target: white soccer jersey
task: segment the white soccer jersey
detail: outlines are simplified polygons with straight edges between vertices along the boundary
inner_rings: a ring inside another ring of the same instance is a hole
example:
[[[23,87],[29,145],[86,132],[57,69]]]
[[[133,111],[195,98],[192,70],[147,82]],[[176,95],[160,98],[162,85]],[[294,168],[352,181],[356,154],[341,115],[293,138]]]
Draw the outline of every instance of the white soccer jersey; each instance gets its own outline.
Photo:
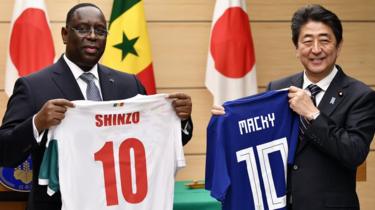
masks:
[[[115,210],[119,209],[134,210],[173,210],[173,200],[174,178],[177,168],[185,166],[185,162],[181,139],[181,123],[165,93],[151,96],[137,96],[126,100],[98,102],[86,101],[74,101],[75,108],[68,109],[61,124],[49,131],[50,139],[39,174],[39,184],[49,184],[50,189],[61,191],[63,210]],[[54,161],[54,154],[58,154],[58,174],[59,184],[57,180],[57,173]]]

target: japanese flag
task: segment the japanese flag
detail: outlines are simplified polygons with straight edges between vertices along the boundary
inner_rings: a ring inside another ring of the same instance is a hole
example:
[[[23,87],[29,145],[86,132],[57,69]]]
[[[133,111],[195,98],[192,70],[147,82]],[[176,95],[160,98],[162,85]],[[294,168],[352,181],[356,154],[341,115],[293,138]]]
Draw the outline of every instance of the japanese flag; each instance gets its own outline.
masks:
[[[207,65],[206,77],[205,84],[214,97],[214,104],[222,104],[224,101],[231,100],[250,95],[255,94],[257,91],[254,48],[248,16],[246,10],[246,2],[243,0],[217,0],[215,8],[212,22],[210,42]]]
[[[11,24],[11,31],[10,35],[5,78],[5,91],[9,97],[12,93],[14,84],[17,78],[37,71],[53,63],[55,55],[52,37],[47,18],[45,4],[43,0],[16,0],[15,3]]]

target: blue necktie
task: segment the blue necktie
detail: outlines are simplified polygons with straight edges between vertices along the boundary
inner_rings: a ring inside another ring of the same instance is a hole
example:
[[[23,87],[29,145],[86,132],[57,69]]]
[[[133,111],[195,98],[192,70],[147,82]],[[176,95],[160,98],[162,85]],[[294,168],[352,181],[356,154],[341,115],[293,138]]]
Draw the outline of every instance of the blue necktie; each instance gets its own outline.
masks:
[[[318,93],[322,91],[322,89],[318,86],[314,84],[310,84],[307,88],[310,92],[311,94],[311,98],[315,106],[316,106],[316,100],[315,98]],[[301,139],[305,132],[307,128],[310,123],[305,117],[300,116],[300,124],[299,128],[300,132],[299,135],[300,139]]]
[[[86,96],[87,100],[98,101],[102,101],[98,87],[95,84],[94,80],[95,78],[93,74],[91,73],[82,73],[80,77],[83,81],[87,83]]]

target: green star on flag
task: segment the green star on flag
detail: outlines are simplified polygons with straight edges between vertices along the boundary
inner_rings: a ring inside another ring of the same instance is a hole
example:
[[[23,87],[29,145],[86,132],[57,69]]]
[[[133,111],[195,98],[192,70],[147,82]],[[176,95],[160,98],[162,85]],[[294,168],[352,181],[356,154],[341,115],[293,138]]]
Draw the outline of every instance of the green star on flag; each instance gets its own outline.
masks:
[[[155,94],[156,92],[150,44],[147,29],[147,25],[144,13],[144,0],[113,0],[113,4],[109,27],[109,32],[107,38],[106,48],[102,58],[102,63],[111,68],[124,72],[136,75],[145,88],[148,95],[149,94]]]
[[[137,37],[133,39],[129,40],[129,39],[124,32],[123,34],[122,43],[117,44],[112,47],[114,47],[122,51],[122,60],[124,60],[126,56],[130,53],[136,56],[138,56],[138,54],[134,47],[134,46],[137,41],[139,37]]]

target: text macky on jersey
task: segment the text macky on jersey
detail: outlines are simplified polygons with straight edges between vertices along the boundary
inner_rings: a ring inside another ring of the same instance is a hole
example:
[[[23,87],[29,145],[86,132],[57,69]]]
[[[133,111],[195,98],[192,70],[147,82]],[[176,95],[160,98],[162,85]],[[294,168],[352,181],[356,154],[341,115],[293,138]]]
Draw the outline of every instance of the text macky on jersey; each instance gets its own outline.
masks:
[[[275,122],[274,124],[275,119],[275,115],[274,113],[270,113],[266,115],[261,115],[252,117],[242,120],[238,121],[239,130],[241,135],[245,134],[259,131],[263,130],[268,129],[275,126]]]

